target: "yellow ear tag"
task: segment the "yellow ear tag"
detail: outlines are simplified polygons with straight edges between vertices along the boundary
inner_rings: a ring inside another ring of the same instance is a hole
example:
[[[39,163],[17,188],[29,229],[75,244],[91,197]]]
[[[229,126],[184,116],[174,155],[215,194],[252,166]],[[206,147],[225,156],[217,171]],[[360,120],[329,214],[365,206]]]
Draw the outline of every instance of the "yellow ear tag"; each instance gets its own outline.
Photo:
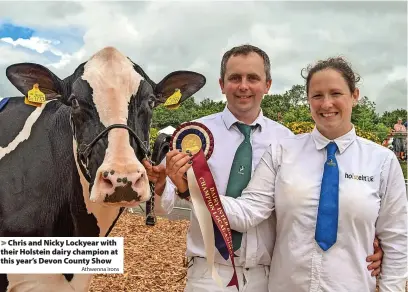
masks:
[[[39,103],[30,102],[27,97],[25,97],[24,102],[25,104],[37,107],[39,107],[43,104]]]
[[[182,96],[180,89],[175,89],[175,91],[171,96],[167,98],[166,103],[165,101],[164,106],[168,108],[169,109],[176,109],[180,106],[179,102]]]
[[[33,85],[33,90],[32,88],[29,92],[28,90],[28,101],[34,103],[39,103],[41,104],[46,102],[45,94],[39,90],[39,83],[38,85],[37,83]]]

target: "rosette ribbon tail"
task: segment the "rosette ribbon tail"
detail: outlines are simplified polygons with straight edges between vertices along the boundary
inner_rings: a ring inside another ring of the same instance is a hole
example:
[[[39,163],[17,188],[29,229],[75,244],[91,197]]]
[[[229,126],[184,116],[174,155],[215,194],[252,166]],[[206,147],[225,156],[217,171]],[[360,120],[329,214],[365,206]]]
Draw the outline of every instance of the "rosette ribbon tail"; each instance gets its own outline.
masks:
[[[193,165],[187,172],[187,176],[191,199],[196,216],[200,227],[204,242],[208,267],[215,282],[221,287],[223,287],[223,283],[214,266],[215,248],[217,247],[222,256],[227,260],[229,256],[232,263],[233,271],[233,275],[227,287],[235,285],[239,291],[238,281],[235,266],[231,231],[229,222],[219,197],[212,174],[207,163],[203,150],[202,149],[192,157]]]

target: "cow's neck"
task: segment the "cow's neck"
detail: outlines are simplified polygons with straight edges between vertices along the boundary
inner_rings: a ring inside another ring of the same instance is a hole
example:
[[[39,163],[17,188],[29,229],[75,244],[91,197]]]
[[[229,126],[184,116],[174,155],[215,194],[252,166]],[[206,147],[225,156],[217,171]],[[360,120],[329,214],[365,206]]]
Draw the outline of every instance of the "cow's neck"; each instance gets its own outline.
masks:
[[[118,216],[120,211],[120,207],[112,206],[103,206],[98,203],[93,203],[95,202],[90,201],[89,190],[89,183],[85,178],[79,166],[77,159],[77,144],[75,140],[73,142],[73,148],[76,167],[78,174],[80,178],[84,200],[88,214],[93,214],[96,218],[99,229],[99,236],[105,236],[112,225],[114,224],[115,220]]]

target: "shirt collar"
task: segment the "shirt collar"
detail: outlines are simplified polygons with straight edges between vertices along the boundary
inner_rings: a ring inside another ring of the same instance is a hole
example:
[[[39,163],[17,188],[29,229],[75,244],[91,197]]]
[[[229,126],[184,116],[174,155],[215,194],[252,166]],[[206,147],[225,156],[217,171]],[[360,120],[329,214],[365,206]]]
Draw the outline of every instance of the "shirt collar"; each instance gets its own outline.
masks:
[[[339,150],[339,153],[342,154],[356,139],[356,134],[354,126],[354,124],[352,128],[349,132],[342,136],[335,139],[334,140]],[[317,150],[320,150],[326,147],[332,140],[330,140],[324,136],[317,130],[316,126],[315,126],[311,134],[315,143]]]
[[[227,129],[229,130],[234,123],[239,122],[240,122],[231,112],[226,105],[222,113],[221,117]],[[254,122],[250,124],[252,126],[259,125],[260,131],[262,131],[265,127],[265,120],[264,118],[262,108],[257,118]]]

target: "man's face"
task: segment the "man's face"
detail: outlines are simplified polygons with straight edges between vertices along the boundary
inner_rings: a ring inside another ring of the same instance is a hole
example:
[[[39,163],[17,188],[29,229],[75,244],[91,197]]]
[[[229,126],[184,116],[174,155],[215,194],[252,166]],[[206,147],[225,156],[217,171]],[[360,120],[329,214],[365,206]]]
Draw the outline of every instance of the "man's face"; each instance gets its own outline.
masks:
[[[252,52],[247,55],[243,55],[231,56],[226,65],[226,70],[224,80],[220,79],[219,81],[222,93],[226,95],[229,110],[239,119],[242,117],[256,117],[260,110],[260,106],[263,96],[268,93],[272,80],[266,81],[266,77],[263,58],[256,53]]]

